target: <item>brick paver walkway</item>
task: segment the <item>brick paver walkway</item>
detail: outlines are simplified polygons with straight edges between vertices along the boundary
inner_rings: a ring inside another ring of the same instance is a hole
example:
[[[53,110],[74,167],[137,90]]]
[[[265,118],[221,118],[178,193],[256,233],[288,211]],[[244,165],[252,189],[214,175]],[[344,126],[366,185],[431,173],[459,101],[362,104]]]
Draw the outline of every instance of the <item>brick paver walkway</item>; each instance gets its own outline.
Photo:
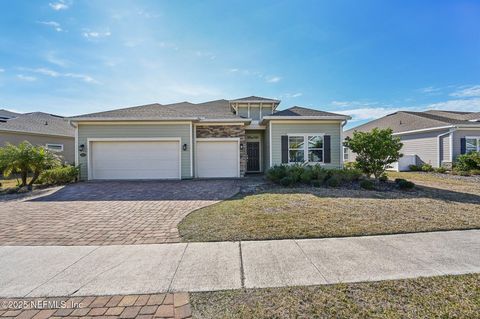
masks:
[[[191,181],[99,182],[81,183],[70,185],[50,195],[31,200],[2,202],[0,209],[0,245],[102,245],[168,243],[180,241],[177,225],[186,215],[192,211],[212,204],[232,196],[237,192],[242,182],[238,180],[195,180]]]
[[[0,318],[44,319],[49,318],[134,318],[140,319],[161,318],[174,318],[176,319],[191,318],[191,308],[189,302],[189,297],[187,293],[170,294],[128,295],[79,297],[37,298],[0,299]]]

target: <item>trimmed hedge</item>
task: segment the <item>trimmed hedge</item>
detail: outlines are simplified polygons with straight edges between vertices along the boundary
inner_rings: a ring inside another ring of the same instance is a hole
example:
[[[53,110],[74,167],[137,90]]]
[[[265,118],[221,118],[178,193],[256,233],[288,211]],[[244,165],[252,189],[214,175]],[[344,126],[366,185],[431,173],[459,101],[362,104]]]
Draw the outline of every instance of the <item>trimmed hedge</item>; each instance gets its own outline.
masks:
[[[69,166],[64,166],[62,167],[58,167],[44,171],[40,176],[39,183],[43,184],[54,185],[58,185],[67,184],[78,180],[79,171],[79,167]]]

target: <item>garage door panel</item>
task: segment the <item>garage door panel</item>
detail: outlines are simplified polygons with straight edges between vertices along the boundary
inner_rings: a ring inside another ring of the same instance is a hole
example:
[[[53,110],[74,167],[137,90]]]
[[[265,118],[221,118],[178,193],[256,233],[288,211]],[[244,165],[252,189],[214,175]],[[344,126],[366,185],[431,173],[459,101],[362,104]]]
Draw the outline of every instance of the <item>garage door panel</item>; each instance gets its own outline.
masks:
[[[92,179],[178,179],[180,174],[180,143],[177,141],[94,141],[91,145]]]
[[[238,143],[237,139],[232,141],[197,141],[197,176],[203,178],[228,177],[239,177],[239,158]]]

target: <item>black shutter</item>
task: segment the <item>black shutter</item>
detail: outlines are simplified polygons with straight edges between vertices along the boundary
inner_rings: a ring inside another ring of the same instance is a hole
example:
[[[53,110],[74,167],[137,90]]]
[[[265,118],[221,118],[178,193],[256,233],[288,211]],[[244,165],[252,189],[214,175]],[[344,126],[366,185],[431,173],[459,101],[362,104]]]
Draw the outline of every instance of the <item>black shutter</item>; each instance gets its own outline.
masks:
[[[281,136],[281,155],[282,163],[288,163],[288,136]]]
[[[324,138],[324,163],[331,163],[331,138],[329,135],[325,135]]]
[[[466,138],[461,138],[460,140],[461,150],[461,154],[466,154]]]

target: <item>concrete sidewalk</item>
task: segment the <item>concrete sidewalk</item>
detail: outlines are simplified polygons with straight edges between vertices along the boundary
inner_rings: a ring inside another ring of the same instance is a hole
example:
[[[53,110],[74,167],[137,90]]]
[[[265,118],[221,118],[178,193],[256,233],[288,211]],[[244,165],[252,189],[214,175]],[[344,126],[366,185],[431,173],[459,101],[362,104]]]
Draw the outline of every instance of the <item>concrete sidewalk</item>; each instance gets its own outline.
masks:
[[[26,297],[84,295],[135,294],[174,291],[203,291],[245,288],[327,284],[345,282],[370,281],[480,272],[480,230],[408,234],[345,238],[233,242],[115,246],[56,246],[44,247],[6,246],[0,247],[0,297]]]

